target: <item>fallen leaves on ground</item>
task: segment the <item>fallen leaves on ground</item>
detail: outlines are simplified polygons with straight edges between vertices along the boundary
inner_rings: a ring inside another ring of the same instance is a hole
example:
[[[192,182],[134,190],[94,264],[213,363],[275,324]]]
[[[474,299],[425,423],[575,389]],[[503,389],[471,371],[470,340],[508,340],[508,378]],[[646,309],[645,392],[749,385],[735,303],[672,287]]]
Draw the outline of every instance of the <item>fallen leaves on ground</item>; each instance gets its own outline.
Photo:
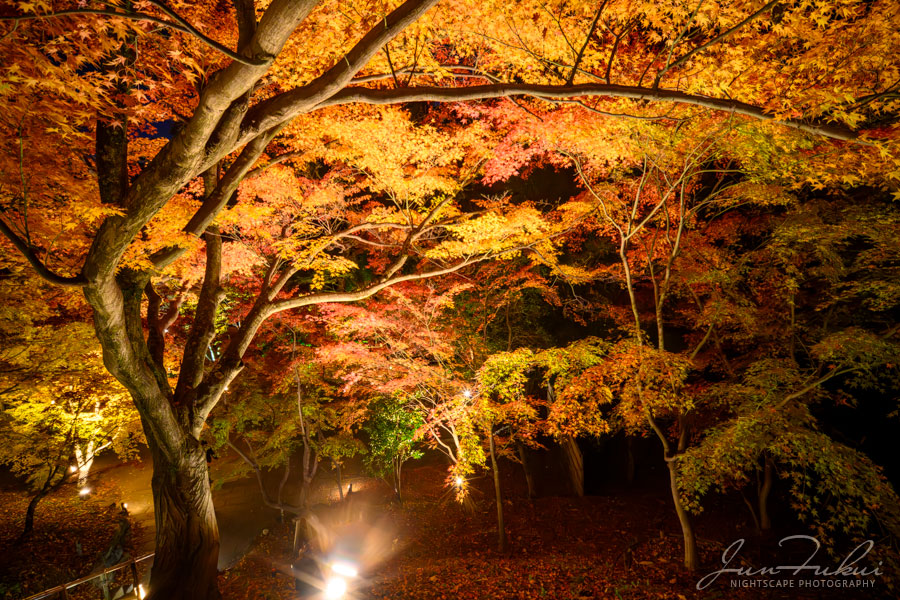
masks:
[[[111,482],[95,484],[91,495],[84,497],[77,496],[73,486],[66,486],[42,499],[36,510],[33,534],[26,540],[17,544],[17,539],[22,530],[30,495],[19,491],[0,491],[0,599],[7,600],[26,597],[52,587],[78,579],[90,573],[100,560],[118,529],[121,508],[108,499],[120,496]],[[68,592],[71,598],[96,598],[102,593],[90,583],[86,583]],[[125,552],[133,553],[136,540],[140,540],[141,530],[131,519],[131,532],[126,539]],[[113,580],[112,587],[131,582],[131,570],[123,569]]]

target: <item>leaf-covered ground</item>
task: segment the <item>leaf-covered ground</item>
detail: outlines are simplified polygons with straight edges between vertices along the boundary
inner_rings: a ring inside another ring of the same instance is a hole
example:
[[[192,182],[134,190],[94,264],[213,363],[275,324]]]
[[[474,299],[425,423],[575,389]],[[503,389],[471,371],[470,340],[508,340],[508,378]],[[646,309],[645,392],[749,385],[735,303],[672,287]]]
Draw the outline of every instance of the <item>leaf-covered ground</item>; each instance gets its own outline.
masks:
[[[378,600],[497,599],[685,599],[869,598],[888,597],[872,592],[819,594],[730,588],[723,582],[702,593],[695,588],[699,575],[687,574],[681,567],[681,541],[676,519],[660,485],[623,490],[607,496],[527,498],[519,466],[507,464],[503,473],[504,509],[509,539],[506,553],[496,551],[496,517],[491,478],[485,477],[470,481],[472,503],[460,507],[444,487],[445,470],[441,464],[409,468],[403,505],[393,504],[387,485],[373,480],[356,485],[355,501],[370,506],[370,519],[387,521],[393,554],[372,569],[365,597]],[[70,487],[46,498],[39,507],[34,537],[23,545],[13,544],[22,524],[28,497],[20,492],[0,492],[0,600],[19,598],[91,572],[118,527],[119,509],[110,502],[121,494],[111,483],[100,483],[86,500],[76,496]],[[225,600],[297,600],[289,567],[293,528],[286,522],[258,536],[247,555],[219,578]],[[723,548],[737,537],[736,523],[741,520],[732,506],[718,513],[714,510],[697,520],[704,574],[717,568]],[[129,553],[148,544],[147,534],[131,519],[135,528],[125,548]],[[770,553],[748,545],[746,558],[757,563]],[[75,598],[100,598],[98,590],[88,585],[77,591]]]
[[[521,599],[670,599],[723,598],[739,600],[754,598],[871,598],[874,594],[825,596],[731,588],[724,582],[702,592],[695,588],[699,575],[686,573],[680,566],[682,549],[676,521],[670,507],[656,490],[641,489],[609,496],[580,498],[554,497],[529,500],[515,478],[521,473],[506,473],[503,484],[508,493],[504,508],[509,538],[509,550],[501,555],[496,549],[496,515],[490,478],[472,481],[474,503],[467,508],[456,505],[443,486],[445,473],[439,465],[410,469],[406,499],[402,506],[390,503],[386,485],[363,495],[394,524],[397,542],[394,556],[379,566],[373,573],[365,598],[390,600]],[[248,556],[220,578],[225,598],[260,600],[296,598],[287,563],[291,542],[291,530],[286,524],[259,538]],[[717,568],[723,548],[735,538],[734,526],[716,522],[711,514],[700,521],[702,575]]]
[[[112,482],[96,484],[90,495],[83,498],[77,495],[72,486],[66,486],[44,498],[38,505],[33,534],[21,544],[17,539],[22,530],[29,496],[19,491],[0,491],[0,600],[22,598],[49,588],[81,578],[97,567],[119,529],[122,515],[119,506],[109,499],[120,497]],[[129,518],[130,530],[125,539],[124,550],[130,556],[144,545],[144,532],[134,519]],[[84,584],[70,591],[71,598],[97,598],[102,593],[90,584]],[[113,587],[130,581],[130,572],[123,569],[113,581]]]

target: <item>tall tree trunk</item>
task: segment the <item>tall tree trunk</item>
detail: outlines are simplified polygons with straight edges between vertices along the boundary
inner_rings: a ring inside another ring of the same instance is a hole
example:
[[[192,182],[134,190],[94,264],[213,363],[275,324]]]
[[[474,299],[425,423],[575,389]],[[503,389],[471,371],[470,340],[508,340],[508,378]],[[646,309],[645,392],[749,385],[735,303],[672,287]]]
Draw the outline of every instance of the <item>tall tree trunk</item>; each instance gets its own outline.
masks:
[[[528,496],[531,499],[536,498],[536,493],[534,481],[527,458],[525,446],[517,440],[516,445],[520,461],[522,465],[526,480]]]
[[[566,436],[562,443],[565,454],[569,476],[573,492],[577,497],[584,497],[584,479],[583,456],[574,437],[570,436]]]
[[[758,497],[759,519],[759,524],[760,530],[764,533],[771,529],[771,520],[768,508],[768,499],[773,483],[773,468],[771,460],[767,454],[764,454],[763,482],[760,488]]]
[[[489,446],[493,475],[495,491],[495,498],[497,510],[498,528],[498,549],[501,553],[506,551],[506,537],[502,503],[502,497],[498,465],[496,458],[493,430],[492,426],[488,432],[489,442]]]
[[[219,547],[219,534],[212,499],[205,453],[199,443],[189,437],[182,454],[172,463],[148,435],[148,442],[152,451],[154,468],[152,485],[156,522],[156,549],[149,587],[149,600],[217,600],[221,597],[217,587],[217,566]]]
[[[696,546],[696,540],[691,519],[684,507],[680,496],[677,484],[677,470],[675,461],[667,462],[670,479],[670,488],[677,516],[682,530],[684,546],[684,565],[688,570],[695,571],[699,566],[699,558]]]
[[[339,500],[342,501],[344,500],[343,486],[342,475],[342,467],[340,461],[332,460],[336,471],[336,475],[338,486],[339,496]]]
[[[400,459],[395,459],[394,470],[394,484],[395,492],[398,502],[402,504],[403,501],[402,496],[401,488],[402,482],[402,469],[403,461]]]
[[[77,443],[73,446],[76,459],[77,481],[77,487],[79,490],[86,487],[88,477],[94,461],[95,455],[94,447],[95,441],[89,441],[86,450],[82,450],[81,445]]]

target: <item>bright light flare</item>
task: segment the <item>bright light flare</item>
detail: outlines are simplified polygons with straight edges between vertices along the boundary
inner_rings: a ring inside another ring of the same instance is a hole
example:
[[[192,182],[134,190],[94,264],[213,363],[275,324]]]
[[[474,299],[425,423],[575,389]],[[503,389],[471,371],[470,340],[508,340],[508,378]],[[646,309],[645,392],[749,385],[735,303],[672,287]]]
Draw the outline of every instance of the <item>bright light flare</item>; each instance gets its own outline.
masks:
[[[334,572],[342,576],[352,578],[358,576],[358,569],[354,566],[346,562],[335,562],[331,568]]]
[[[347,581],[342,577],[332,577],[326,582],[326,586],[324,592],[324,597],[329,599],[336,600],[344,597],[348,589]]]
[[[454,481],[456,486],[458,487],[462,487],[465,481],[461,476],[457,476]]]
[[[464,389],[462,393],[465,398],[467,399],[471,399],[473,395],[473,394],[472,390],[468,389]]]
[[[146,593],[142,584],[138,584],[138,595],[139,599],[143,600],[144,597],[145,599]]]
[[[90,494],[91,490],[90,488],[84,487],[86,488],[81,488],[78,493],[82,496],[86,496],[86,495]]]
[[[71,473],[72,473],[76,472],[77,468],[77,467],[73,465],[74,466],[70,466],[69,471]]]
[[[128,504],[126,503],[122,503],[122,507],[127,510],[128,506]]]

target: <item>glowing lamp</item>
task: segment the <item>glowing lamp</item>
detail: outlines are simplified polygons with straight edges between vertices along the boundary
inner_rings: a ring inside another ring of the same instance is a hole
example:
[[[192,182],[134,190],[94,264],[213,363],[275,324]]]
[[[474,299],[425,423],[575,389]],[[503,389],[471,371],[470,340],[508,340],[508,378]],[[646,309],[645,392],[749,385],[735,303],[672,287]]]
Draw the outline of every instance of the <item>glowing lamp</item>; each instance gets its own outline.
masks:
[[[90,488],[84,487],[86,488],[81,488],[79,491],[79,495],[84,496],[88,495],[91,491]]]
[[[358,572],[357,568],[352,565],[345,562],[337,562],[332,565],[332,571],[342,576],[352,578],[357,576]]]
[[[324,592],[324,597],[329,599],[336,600],[344,597],[348,588],[346,580],[342,577],[330,577],[326,584]]]
[[[464,479],[460,476],[457,476],[455,479],[455,483],[457,487],[462,487],[464,483]]]

